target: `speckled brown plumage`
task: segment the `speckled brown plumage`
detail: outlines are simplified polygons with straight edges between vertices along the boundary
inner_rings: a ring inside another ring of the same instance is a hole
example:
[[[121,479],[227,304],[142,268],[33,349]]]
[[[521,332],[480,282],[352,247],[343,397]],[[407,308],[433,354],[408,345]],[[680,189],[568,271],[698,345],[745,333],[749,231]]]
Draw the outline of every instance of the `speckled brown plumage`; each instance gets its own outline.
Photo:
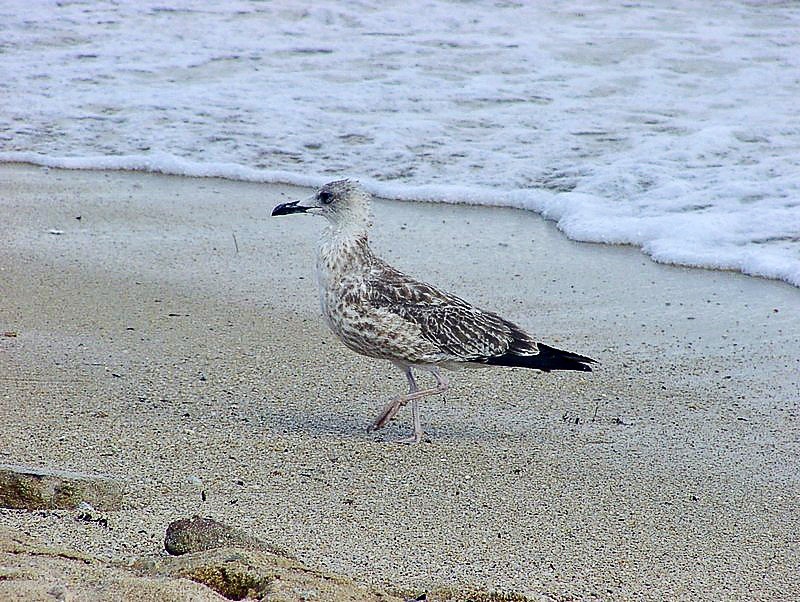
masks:
[[[409,393],[391,400],[372,427],[383,427],[406,402],[412,401],[415,432],[412,442],[418,442],[422,435],[417,402],[420,397],[445,391],[448,383],[439,371],[439,367],[451,369],[467,365],[500,365],[526,367],[544,371],[557,370],[591,371],[592,359],[538,343],[518,326],[491,312],[477,308],[463,299],[405,275],[372,253],[368,241],[370,196],[357,183],[345,180],[326,184],[316,194],[301,205],[297,202],[283,204],[275,208],[272,214],[309,213],[323,215],[328,221],[319,245],[317,260],[317,274],[322,313],[328,325],[347,347],[366,356],[388,360],[404,370],[409,382]],[[411,371],[412,367],[431,372],[438,383],[435,388],[419,390]]]

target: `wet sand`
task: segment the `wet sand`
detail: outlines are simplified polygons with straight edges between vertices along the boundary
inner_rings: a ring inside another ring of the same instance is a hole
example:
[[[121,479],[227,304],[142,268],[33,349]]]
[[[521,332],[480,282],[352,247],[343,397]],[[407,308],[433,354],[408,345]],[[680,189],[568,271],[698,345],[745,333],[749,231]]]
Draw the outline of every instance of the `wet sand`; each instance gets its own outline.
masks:
[[[43,543],[65,545],[117,562],[161,553],[166,523],[195,512],[234,524],[293,552],[306,563],[376,585],[415,589],[469,585],[524,594],[534,600],[573,599],[791,600],[800,598],[800,289],[738,274],[655,265],[634,249],[573,243],[536,215],[521,210],[377,201],[372,246],[395,266],[516,321],[549,344],[591,356],[602,362],[594,373],[543,374],[510,368],[453,372],[447,397],[423,400],[423,421],[430,441],[413,447],[385,442],[410,430],[408,410],[378,435],[364,432],[386,398],[405,387],[405,379],[392,365],[354,355],[325,330],[317,305],[313,258],[320,222],[309,216],[269,218],[273,205],[309,194],[306,190],[283,186],[133,173],[65,171],[4,164],[0,169],[0,334],[0,363],[0,462],[104,473],[128,483],[123,511],[109,513],[109,528],[75,521],[71,513],[0,510],[0,525],[26,532]]]

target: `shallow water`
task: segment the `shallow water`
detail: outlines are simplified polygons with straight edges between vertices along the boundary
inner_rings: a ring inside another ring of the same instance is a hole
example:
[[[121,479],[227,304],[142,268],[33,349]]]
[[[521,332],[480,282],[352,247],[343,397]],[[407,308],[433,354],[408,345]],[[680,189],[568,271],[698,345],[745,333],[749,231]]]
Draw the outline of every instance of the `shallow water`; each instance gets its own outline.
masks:
[[[335,177],[353,176],[382,196],[522,207],[543,213],[575,240],[636,244],[657,261],[738,270],[800,285],[800,7],[788,2],[638,3],[563,2],[558,4],[498,2],[317,3],[306,9],[288,2],[162,3],[50,2],[24,3],[13,0],[0,4],[0,161],[25,160],[63,167],[135,169],[314,185]]]

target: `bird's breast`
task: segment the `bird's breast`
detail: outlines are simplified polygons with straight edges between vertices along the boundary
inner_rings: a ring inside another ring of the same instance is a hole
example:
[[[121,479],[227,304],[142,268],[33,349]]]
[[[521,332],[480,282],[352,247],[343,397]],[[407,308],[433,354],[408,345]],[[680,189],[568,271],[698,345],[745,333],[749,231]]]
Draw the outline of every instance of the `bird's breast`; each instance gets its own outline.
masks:
[[[324,242],[320,247],[317,259],[317,276],[321,310],[325,321],[333,333],[350,349],[367,356],[386,359],[425,363],[438,360],[436,349],[429,343],[418,338],[418,328],[405,322],[401,316],[376,306],[373,298],[375,258],[371,255],[364,238],[336,245]]]
[[[354,308],[358,307],[358,296],[363,290],[363,282],[362,271],[355,257],[345,248],[330,249],[322,246],[318,255],[316,268],[321,310],[324,318],[328,325],[337,335],[341,336],[344,324],[355,319]]]

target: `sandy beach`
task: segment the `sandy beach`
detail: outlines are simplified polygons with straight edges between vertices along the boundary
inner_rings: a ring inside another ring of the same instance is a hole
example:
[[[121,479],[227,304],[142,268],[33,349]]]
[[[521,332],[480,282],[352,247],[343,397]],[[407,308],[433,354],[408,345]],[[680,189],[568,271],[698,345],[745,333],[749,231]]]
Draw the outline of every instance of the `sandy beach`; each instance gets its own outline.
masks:
[[[119,172],[65,171],[11,164],[0,166],[0,334],[0,390],[0,462],[104,473],[127,483],[123,510],[109,513],[109,528],[75,521],[69,511],[34,512],[0,509],[0,526],[117,562],[163,553],[164,527],[174,519],[198,514],[229,522],[290,550],[307,564],[398,592],[469,586],[524,595],[533,600],[798,600],[800,592],[800,288],[738,274],[656,265],[635,249],[573,243],[534,213],[507,209],[376,201],[372,246],[396,267],[516,321],[548,344],[591,356],[602,362],[594,373],[541,374],[524,370],[493,369],[453,372],[447,397],[426,399],[421,408],[429,441],[413,447],[387,443],[411,427],[407,410],[383,433],[364,432],[387,397],[406,386],[395,367],[347,351],[327,330],[319,315],[312,257],[321,222],[311,217],[269,218],[273,205],[309,194],[308,190],[285,186]]]

